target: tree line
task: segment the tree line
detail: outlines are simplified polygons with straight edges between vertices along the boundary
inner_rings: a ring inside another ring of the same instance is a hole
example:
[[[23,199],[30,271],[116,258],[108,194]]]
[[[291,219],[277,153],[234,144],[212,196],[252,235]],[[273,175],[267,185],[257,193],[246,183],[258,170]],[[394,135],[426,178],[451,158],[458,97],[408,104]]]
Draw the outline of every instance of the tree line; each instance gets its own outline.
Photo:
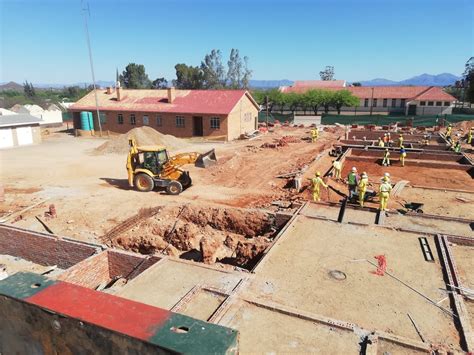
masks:
[[[200,65],[195,66],[179,63],[175,65],[176,79],[172,81],[172,85],[179,89],[222,89],[226,88],[233,89],[248,89],[252,72],[249,67],[249,60],[247,56],[242,57],[238,49],[232,49],[225,67],[220,50],[213,49],[210,53],[205,55]],[[123,87],[133,89],[162,89],[168,87],[168,82],[165,78],[161,77],[151,81],[143,64],[129,63],[118,77],[118,79]]]
[[[283,113],[284,110],[289,110],[294,113],[296,110],[313,111],[316,116],[321,108],[327,114],[332,106],[340,115],[341,107],[354,107],[359,105],[359,99],[348,90],[344,90],[333,91],[321,89],[312,89],[302,93],[290,92],[288,93],[282,92],[276,89],[266,91],[258,90],[252,92],[253,97],[258,103],[266,108],[267,104],[269,113],[277,109]]]

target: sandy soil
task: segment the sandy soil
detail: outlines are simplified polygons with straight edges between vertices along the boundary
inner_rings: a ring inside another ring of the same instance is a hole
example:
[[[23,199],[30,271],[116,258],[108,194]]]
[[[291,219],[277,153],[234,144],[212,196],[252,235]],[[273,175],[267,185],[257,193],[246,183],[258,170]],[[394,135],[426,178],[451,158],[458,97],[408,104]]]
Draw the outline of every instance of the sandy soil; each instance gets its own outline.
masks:
[[[6,213],[17,211],[45,198],[50,199],[47,203],[22,214],[22,218],[13,223],[17,226],[40,231],[45,231],[34,216],[43,216],[50,203],[56,204],[57,218],[45,221],[54,233],[92,242],[113,226],[134,214],[142,207],[187,203],[244,207],[255,207],[268,206],[272,201],[289,195],[289,190],[285,188],[286,180],[274,178],[278,174],[290,172],[312,161],[314,157],[338,137],[337,133],[323,132],[319,141],[313,144],[300,140],[309,136],[309,131],[303,128],[282,127],[262,137],[249,141],[239,141],[227,143],[194,143],[188,148],[201,153],[215,147],[219,164],[209,169],[202,169],[191,166],[187,167],[193,179],[193,186],[178,196],[170,196],[159,192],[141,193],[128,188],[125,167],[126,156],[121,154],[97,155],[94,149],[103,144],[107,139],[95,138],[76,138],[64,133],[52,133],[39,145],[0,151],[1,181],[5,187],[5,202],[0,203],[0,212]],[[260,148],[266,143],[277,141],[285,136],[295,136],[302,143],[292,143],[280,148]]]

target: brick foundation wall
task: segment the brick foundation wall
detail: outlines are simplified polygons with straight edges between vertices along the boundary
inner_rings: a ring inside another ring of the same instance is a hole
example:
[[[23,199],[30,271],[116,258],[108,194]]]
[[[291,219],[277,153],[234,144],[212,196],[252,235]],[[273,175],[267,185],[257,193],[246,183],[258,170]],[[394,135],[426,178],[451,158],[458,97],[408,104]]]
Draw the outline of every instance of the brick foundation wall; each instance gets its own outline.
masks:
[[[88,258],[75,265],[58,276],[58,280],[69,282],[81,286],[94,289],[103,283],[108,283],[111,279],[109,272],[108,252],[106,251]]]
[[[0,225],[0,254],[4,254],[22,258],[29,261],[42,265],[47,266],[57,265],[59,268],[66,269],[80,262],[95,253],[98,249],[92,246],[60,239],[40,233],[4,225]]]
[[[108,250],[109,269],[109,273],[111,278],[119,276],[126,277],[132,279],[151,266],[162,259],[154,255],[146,260],[145,261],[146,257],[139,256],[136,254],[134,255],[130,253]]]

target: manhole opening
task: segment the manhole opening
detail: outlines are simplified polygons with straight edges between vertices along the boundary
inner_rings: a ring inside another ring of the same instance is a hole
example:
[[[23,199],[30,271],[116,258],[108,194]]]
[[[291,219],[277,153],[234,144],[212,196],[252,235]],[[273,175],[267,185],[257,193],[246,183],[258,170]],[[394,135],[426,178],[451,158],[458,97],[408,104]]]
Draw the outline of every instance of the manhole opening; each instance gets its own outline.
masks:
[[[339,281],[345,280],[347,277],[347,276],[344,272],[337,270],[332,270],[328,273],[331,278],[332,278]]]

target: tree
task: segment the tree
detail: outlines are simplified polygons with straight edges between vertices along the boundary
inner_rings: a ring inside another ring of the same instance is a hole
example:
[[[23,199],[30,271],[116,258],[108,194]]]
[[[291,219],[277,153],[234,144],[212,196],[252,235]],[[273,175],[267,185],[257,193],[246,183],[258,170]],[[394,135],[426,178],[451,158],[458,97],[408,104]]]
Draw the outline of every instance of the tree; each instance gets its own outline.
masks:
[[[293,92],[291,92],[284,95],[284,100],[285,106],[289,107],[293,114],[297,109],[297,108],[303,105],[302,94],[297,93]]]
[[[239,50],[233,48],[231,51],[228,63],[227,80],[228,85],[233,89],[237,89],[240,87],[242,76],[242,70],[243,64],[239,54]]]
[[[252,70],[249,69],[248,62],[249,60],[247,56],[244,56],[244,62],[242,79],[241,83],[241,87],[245,89],[247,89],[249,88],[249,84],[252,73]]]
[[[331,106],[335,107],[339,115],[341,111],[342,106],[350,107],[357,106],[359,103],[359,99],[353,95],[350,91],[346,90],[339,90],[341,91],[331,92]]]
[[[335,80],[334,77],[334,67],[332,66],[326,66],[324,70],[319,73],[321,80],[326,81],[330,81]]]
[[[161,77],[163,78],[158,78],[152,82],[152,85],[151,85],[153,89],[166,89],[168,86],[168,82],[165,78]]]
[[[318,115],[318,110],[319,108],[322,104],[323,100],[322,95],[323,97],[321,90],[319,90],[311,89],[306,92],[303,97],[304,105],[312,109],[315,115]]]
[[[29,81],[24,81],[26,82],[23,85],[24,95],[28,98],[33,98],[36,96],[36,92],[34,87],[32,83],[27,82]]]
[[[469,102],[474,102],[474,57],[472,57],[466,62],[465,66],[465,70],[463,74],[463,86],[465,89],[465,99]]]
[[[199,67],[188,66],[182,63],[175,66],[177,80],[173,80],[173,84],[176,88],[181,89],[204,89],[204,75],[202,71]]]
[[[363,85],[359,82],[355,82],[351,84],[353,85],[351,86],[356,87],[360,87]]]
[[[225,71],[224,66],[222,63],[222,58],[221,51],[213,49],[210,54],[206,54],[205,58],[201,63],[201,70],[203,74],[204,82],[204,87],[207,89],[220,89],[224,87],[226,83],[225,76]]]
[[[151,82],[146,73],[144,65],[132,63],[127,65],[127,66],[121,75],[120,74],[119,80],[122,86],[126,88],[133,89],[142,89],[151,87]]]
[[[329,112],[329,108],[333,103],[333,92],[326,90],[321,90],[321,94],[320,92],[321,98],[321,105],[324,109],[324,112],[327,113]]]

